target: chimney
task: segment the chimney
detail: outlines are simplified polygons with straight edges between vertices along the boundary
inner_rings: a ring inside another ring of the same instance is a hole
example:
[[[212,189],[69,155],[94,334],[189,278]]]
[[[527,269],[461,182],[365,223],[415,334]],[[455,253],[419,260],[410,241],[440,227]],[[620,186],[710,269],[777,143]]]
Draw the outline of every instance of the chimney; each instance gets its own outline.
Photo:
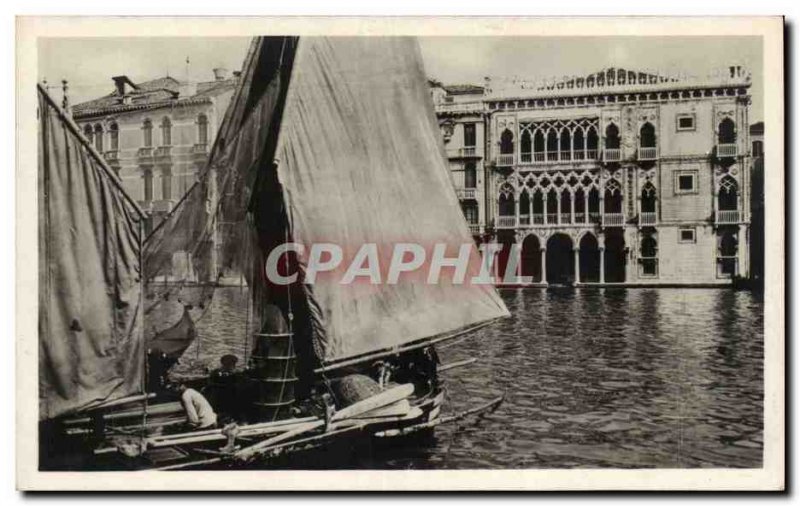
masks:
[[[193,81],[185,81],[180,83],[178,93],[179,98],[185,98],[193,96],[197,93],[197,83]]]
[[[179,84],[178,95],[181,98],[191,97],[197,93],[197,83],[190,79],[190,60],[187,55],[185,62],[185,80]]]
[[[228,70],[224,68],[214,68],[213,70],[214,76],[216,81],[222,81],[228,79]]]
[[[128,94],[133,90],[136,89],[136,85],[130,80],[128,76],[123,75],[112,77],[113,82],[114,80],[117,95],[122,97]]]

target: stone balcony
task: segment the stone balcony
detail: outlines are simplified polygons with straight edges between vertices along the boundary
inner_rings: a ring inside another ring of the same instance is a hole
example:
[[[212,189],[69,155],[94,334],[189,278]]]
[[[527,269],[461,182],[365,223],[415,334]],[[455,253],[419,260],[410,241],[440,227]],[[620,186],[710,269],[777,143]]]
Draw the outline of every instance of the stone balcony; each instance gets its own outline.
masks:
[[[152,212],[153,208],[153,202],[150,200],[138,200],[137,203],[143,212],[148,213]]]
[[[621,153],[621,149],[612,148],[614,149],[603,149],[603,161],[608,162],[619,162],[622,158]]]
[[[468,226],[471,234],[476,235],[482,234],[483,232],[483,226],[479,224],[472,223],[468,223]]]
[[[152,212],[169,213],[173,208],[176,201],[168,199],[164,199],[162,200],[156,200],[152,202]]]
[[[557,164],[566,162],[581,161],[596,161],[598,152],[595,148],[590,150],[568,151],[538,152],[529,153],[520,153],[519,162],[520,165],[538,165]]]
[[[477,188],[456,188],[457,197],[461,200],[477,200]]]
[[[624,219],[624,215],[621,213],[603,213],[602,225],[605,227],[614,226],[623,226],[625,222]]]
[[[657,224],[657,212],[641,212],[639,215],[639,226],[653,226]]]
[[[160,146],[154,149],[153,156],[154,160],[158,163],[167,163],[171,161],[172,146]]]
[[[500,167],[510,167],[514,165],[514,161],[515,157],[514,154],[498,154],[496,160],[496,165]]]
[[[142,147],[137,150],[137,161],[140,163],[152,163],[153,161],[154,147]]]
[[[190,148],[190,152],[193,162],[197,163],[201,163],[205,162],[208,158],[209,154],[209,145],[205,143],[196,143]]]
[[[478,150],[477,146],[471,146],[467,147],[463,147],[454,149],[447,150],[447,154],[448,158],[481,158],[482,154]]]
[[[496,228],[503,229],[528,228],[571,226],[590,226],[604,224],[604,226],[622,226],[624,223],[624,217],[621,213],[617,214],[606,214],[602,220],[600,213],[594,212],[584,213],[586,212],[563,213],[547,213],[521,214],[518,219],[514,216],[498,216],[496,220]]]
[[[716,151],[718,158],[731,157],[736,157],[738,152],[736,143],[729,143],[727,144],[717,144]]]
[[[657,160],[659,155],[657,147],[639,147],[638,150],[638,160],[643,161],[652,161]]]
[[[738,210],[718,210],[715,219],[715,224],[720,225],[739,224],[741,220],[741,212]]]

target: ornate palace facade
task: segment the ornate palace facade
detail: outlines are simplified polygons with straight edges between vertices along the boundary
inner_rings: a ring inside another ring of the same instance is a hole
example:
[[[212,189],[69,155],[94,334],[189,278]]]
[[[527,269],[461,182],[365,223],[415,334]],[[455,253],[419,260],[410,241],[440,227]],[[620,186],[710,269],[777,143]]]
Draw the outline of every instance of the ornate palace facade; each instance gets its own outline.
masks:
[[[495,266],[503,273],[513,253],[520,274],[540,284],[577,284],[600,283],[700,285],[728,284],[736,277],[749,276],[750,189],[751,159],[748,124],[750,75],[736,65],[704,78],[662,76],[656,73],[613,68],[587,76],[537,82],[487,79],[484,87],[446,87],[433,83],[432,91],[456,187],[466,217],[478,242],[496,242],[504,245]]]

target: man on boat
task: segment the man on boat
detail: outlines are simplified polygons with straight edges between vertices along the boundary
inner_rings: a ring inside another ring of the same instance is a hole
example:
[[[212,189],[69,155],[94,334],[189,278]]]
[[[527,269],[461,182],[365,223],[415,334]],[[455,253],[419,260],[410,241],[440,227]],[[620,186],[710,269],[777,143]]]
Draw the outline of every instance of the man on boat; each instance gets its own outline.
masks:
[[[177,384],[177,390],[180,395],[180,399],[188,419],[188,423],[192,429],[197,430],[207,429],[216,427],[217,423],[217,416],[208,400],[200,393],[192,388],[188,388],[185,384]]]
[[[221,416],[221,418],[229,418],[238,419],[241,415],[241,406],[238,398],[239,382],[236,367],[238,359],[235,355],[227,354],[220,358],[221,367],[211,372],[209,386],[202,392],[208,395]]]

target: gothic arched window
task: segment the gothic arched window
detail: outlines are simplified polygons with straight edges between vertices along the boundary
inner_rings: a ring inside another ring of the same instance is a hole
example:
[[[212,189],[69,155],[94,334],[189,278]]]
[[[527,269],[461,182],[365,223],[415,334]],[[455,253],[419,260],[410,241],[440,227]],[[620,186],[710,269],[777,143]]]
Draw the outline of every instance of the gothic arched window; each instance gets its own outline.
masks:
[[[718,136],[719,144],[734,144],[736,141],[736,136],[735,125],[733,121],[729,118],[725,118],[719,123],[718,132]]]
[[[511,131],[506,128],[502,133],[500,139],[500,154],[514,154],[514,146],[513,135]]]
[[[647,122],[640,128],[640,147],[645,148],[651,148],[656,147],[656,140],[655,129],[651,123]]]

